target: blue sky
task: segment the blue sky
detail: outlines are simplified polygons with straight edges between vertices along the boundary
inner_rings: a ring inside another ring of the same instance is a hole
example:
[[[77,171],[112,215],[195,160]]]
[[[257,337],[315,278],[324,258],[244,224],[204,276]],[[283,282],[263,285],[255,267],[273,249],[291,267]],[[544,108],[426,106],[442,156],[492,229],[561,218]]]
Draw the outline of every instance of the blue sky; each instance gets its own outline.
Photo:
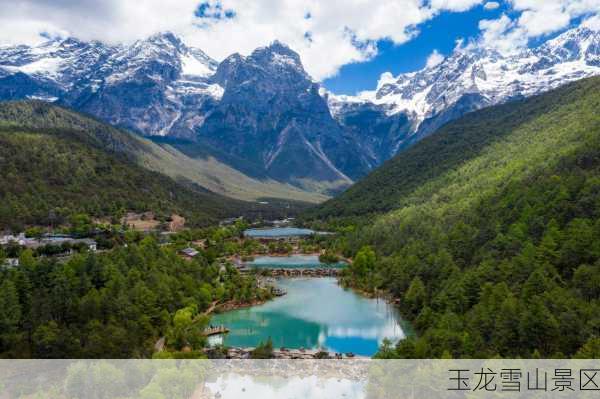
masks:
[[[378,55],[369,61],[358,63],[353,63],[342,66],[336,76],[323,81],[323,85],[329,90],[337,94],[354,94],[361,91],[374,89],[381,74],[390,71],[394,76],[400,73],[415,71],[423,68],[429,55],[435,50],[445,56],[450,55],[458,39],[476,39],[480,35],[479,21],[483,19],[498,19],[503,13],[509,12],[505,5],[493,10],[486,10],[482,5],[465,12],[445,12],[418,26],[419,34],[413,39],[403,44],[395,45],[389,40],[382,40],[377,43]]]
[[[98,40],[112,44],[133,42],[159,32],[170,31],[182,37],[186,44],[199,48],[219,62],[234,53],[247,54],[278,39],[300,54],[305,69],[312,77],[334,93],[349,94],[374,88],[383,72],[395,74],[421,69],[434,50],[445,56],[449,55],[458,39],[477,39],[477,45],[496,48],[500,51],[510,51],[541,42],[583,20],[600,30],[600,0],[296,0],[141,0],[136,2],[119,0],[19,0],[19,7],[8,1],[0,1],[0,44],[36,44],[50,37],[73,36],[83,40]]]
[[[504,15],[514,21],[518,20],[521,14],[513,9],[508,2],[499,2],[499,7],[492,9],[485,9],[484,3],[464,12],[444,12],[421,24],[417,28],[419,33],[412,39],[407,42],[397,45],[389,40],[377,40],[377,55],[368,61],[351,63],[341,66],[338,73],[334,76],[323,80],[322,84],[332,93],[353,95],[362,91],[375,89],[378,80],[382,73],[390,72],[395,76],[401,73],[416,71],[422,69],[426,64],[428,58],[435,50],[443,56],[451,54],[458,40],[466,41],[480,39],[482,32],[479,21],[486,20],[500,20]],[[529,47],[537,46],[567,30],[578,25],[585,19],[595,15],[593,12],[586,12],[571,19],[567,26],[555,29],[549,29],[548,33],[536,36],[526,38]],[[552,24],[549,18],[548,26]]]

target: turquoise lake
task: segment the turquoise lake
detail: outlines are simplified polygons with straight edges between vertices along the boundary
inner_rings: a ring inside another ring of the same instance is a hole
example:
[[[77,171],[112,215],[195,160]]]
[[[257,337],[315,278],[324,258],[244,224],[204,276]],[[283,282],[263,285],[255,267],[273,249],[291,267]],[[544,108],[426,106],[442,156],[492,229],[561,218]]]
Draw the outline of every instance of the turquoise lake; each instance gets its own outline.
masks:
[[[366,298],[339,286],[335,278],[292,278],[276,280],[277,286],[285,290],[288,294],[261,305],[213,315],[210,324],[223,325],[230,329],[230,333],[220,336],[211,337],[210,344],[222,343],[228,346],[241,347],[254,347],[271,337],[275,348],[284,347],[294,349],[302,348],[311,349],[322,348],[331,352],[344,353],[351,352],[358,355],[370,356],[376,353],[383,339],[388,338],[394,341],[404,338],[410,330],[409,326],[400,316],[393,306],[380,299]]]
[[[292,255],[290,256],[257,256],[252,262],[245,262],[246,266],[258,268],[287,268],[291,269],[298,268],[339,268],[344,266],[347,264],[343,262],[332,264],[325,264],[320,262],[318,255]]]
[[[244,231],[244,235],[248,237],[253,237],[280,238],[302,236],[309,236],[315,234],[315,230],[291,227],[279,227],[277,228],[253,229],[249,229]]]

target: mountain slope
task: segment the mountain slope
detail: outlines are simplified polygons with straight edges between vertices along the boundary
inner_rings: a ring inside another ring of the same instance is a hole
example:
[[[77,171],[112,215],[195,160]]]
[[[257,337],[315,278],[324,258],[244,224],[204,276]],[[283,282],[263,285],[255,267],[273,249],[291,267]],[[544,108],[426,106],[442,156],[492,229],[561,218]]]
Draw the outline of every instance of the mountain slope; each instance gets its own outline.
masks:
[[[353,216],[385,212],[430,200],[449,184],[453,187],[470,187],[470,180],[483,179],[489,172],[489,167],[500,165],[495,150],[519,138],[519,146],[510,148],[515,154],[505,154],[507,159],[522,152],[519,157],[532,168],[538,162],[545,163],[554,162],[560,154],[580,145],[578,137],[563,136],[558,133],[551,147],[537,148],[534,139],[541,140],[542,135],[537,132],[541,127],[529,127],[538,117],[561,107],[570,111],[577,95],[587,94],[598,88],[598,78],[590,78],[542,95],[476,111],[444,126],[433,135],[406,150],[387,162],[339,196],[314,209],[312,215],[321,217]],[[593,124],[598,117],[589,109],[590,115],[580,117],[588,124]],[[556,131],[557,126],[547,125],[544,136]],[[574,123],[580,110],[569,115],[568,123]],[[465,177],[458,174],[463,168],[470,172]],[[554,155],[546,160],[548,154]]]
[[[1,123],[34,128],[64,128],[86,130],[112,150],[123,153],[144,167],[171,177],[177,181],[206,189],[220,195],[245,201],[252,201],[268,199],[287,200],[313,203],[325,200],[327,197],[314,193],[306,192],[292,186],[278,182],[263,176],[254,178],[229,165],[230,160],[223,160],[215,153],[197,151],[198,145],[186,141],[176,144],[169,141],[155,142],[136,135],[130,134],[78,113],[56,106],[47,106],[38,101],[25,106],[20,103],[0,103]]]
[[[415,324],[418,336],[382,349],[382,357],[466,357],[470,358],[507,357],[595,357],[594,347],[598,345],[600,304],[600,162],[600,78],[589,78],[565,86],[540,96],[475,112],[447,125],[434,135],[423,140],[385,164],[346,195],[323,206],[313,217],[327,217],[328,211],[335,215],[363,215],[356,221],[346,219],[356,231],[339,237],[338,245],[351,255],[361,252],[343,279],[345,283],[365,290],[386,289],[397,299],[403,312]],[[370,249],[358,249],[368,244],[375,250],[377,261],[368,262]]]
[[[37,47],[22,46],[0,47],[0,100],[35,98],[51,101],[91,114],[112,124],[155,138],[180,139],[177,148],[187,154],[203,152],[205,157],[185,161],[186,169],[178,174],[192,175],[211,190],[246,199],[257,199],[265,196],[271,187],[277,187],[275,197],[290,198],[304,190],[316,194],[309,200],[316,201],[342,190],[377,166],[449,122],[477,109],[534,95],[578,79],[600,74],[600,32],[580,25],[537,47],[508,55],[475,44],[461,45],[439,65],[399,76],[384,75],[375,90],[352,97],[328,94],[305,72],[299,55],[279,41],[258,49],[246,57],[235,53],[218,63],[196,48],[187,45],[170,32],[157,34],[129,45],[113,46],[97,42],[84,42],[73,38],[52,40]],[[217,175],[223,163],[228,171]],[[238,182],[250,189],[237,190]],[[162,167],[174,176],[175,169]],[[192,143],[186,151],[183,142]]]
[[[252,202],[269,200],[314,203],[322,202],[330,197],[313,190],[309,191],[303,190],[288,183],[281,182],[268,177],[253,170],[243,160],[235,159],[228,155],[216,150],[209,148],[204,144],[182,140],[153,140],[144,140],[151,150],[138,154],[138,161],[147,168],[170,176],[176,180],[197,184],[213,192],[232,198]]]
[[[192,225],[214,223],[223,217],[262,212],[265,216],[273,211],[272,207],[233,200],[211,192],[198,185],[187,182],[178,183],[166,176],[149,170],[140,165],[137,158],[151,156],[156,146],[152,143],[133,135],[71,111],[42,102],[6,102],[0,104],[0,192],[2,200],[0,206],[0,227],[17,226],[21,224],[45,224],[51,211],[63,216],[81,212],[97,216],[108,216],[117,214],[120,210],[153,211],[167,216],[174,212],[185,216]]]
[[[579,79],[600,74],[600,32],[580,25],[537,47],[506,55],[494,50],[471,44],[465,46],[460,45],[438,65],[414,72],[393,76],[389,74],[382,76],[376,90],[364,92],[355,97],[329,95],[328,100],[333,114],[343,127],[350,130],[375,131],[376,135],[368,134],[362,148],[372,149],[380,163],[435,131],[444,124],[474,110],[541,93]],[[382,115],[375,120],[362,121],[363,115],[370,116],[374,110]]]

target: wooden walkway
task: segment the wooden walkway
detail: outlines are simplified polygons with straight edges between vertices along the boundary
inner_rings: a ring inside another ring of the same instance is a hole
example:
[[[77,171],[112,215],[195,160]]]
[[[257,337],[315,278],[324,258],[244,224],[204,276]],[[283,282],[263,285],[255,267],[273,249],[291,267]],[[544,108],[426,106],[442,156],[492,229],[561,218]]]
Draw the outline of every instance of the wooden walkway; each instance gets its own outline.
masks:
[[[224,326],[217,326],[209,328],[208,328],[203,331],[203,336],[207,336],[217,335],[227,333],[230,331]]]

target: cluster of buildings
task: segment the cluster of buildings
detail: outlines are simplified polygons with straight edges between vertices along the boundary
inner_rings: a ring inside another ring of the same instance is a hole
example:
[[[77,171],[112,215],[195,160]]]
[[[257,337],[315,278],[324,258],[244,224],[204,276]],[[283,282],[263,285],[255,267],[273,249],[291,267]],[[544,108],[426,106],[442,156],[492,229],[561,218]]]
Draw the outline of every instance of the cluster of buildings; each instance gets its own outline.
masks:
[[[11,243],[28,248],[33,249],[49,245],[60,246],[66,243],[73,245],[82,244],[86,245],[87,249],[91,251],[97,251],[97,243],[95,240],[87,238],[75,238],[69,235],[61,234],[46,234],[39,238],[27,238],[24,233],[20,233],[18,236],[8,235],[0,236],[0,245],[7,245]]]
[[[35,249],[47,246],[55,246],[59,247],[67,243],[73,246],[83,245],[89,251],[93,252],[97,251],[97,243],[95,240],[88,238],[75,238],[69,235],[61,234],[46,234],[39,238],[34,238],[26,237],[24,233],[21,233],[17,235],[7,234],[9,235],[0,235],[0,246],[15,245],[31,249]],[[5,261],[5,265],[11,267],[15,267],[19,265],[18,258],[9,258]],[[66,254],[72,254],[73,250],[69,249]]]

